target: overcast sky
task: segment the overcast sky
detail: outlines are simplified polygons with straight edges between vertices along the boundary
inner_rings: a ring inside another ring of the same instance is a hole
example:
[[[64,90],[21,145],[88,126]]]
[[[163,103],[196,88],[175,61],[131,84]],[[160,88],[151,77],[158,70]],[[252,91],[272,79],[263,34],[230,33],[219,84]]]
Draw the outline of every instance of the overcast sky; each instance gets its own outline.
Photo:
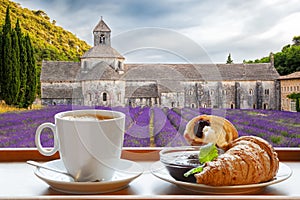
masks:
[[[71,32],[89,44],[93,46],[93,38],[92,31],[102,16],[104,20],[112,30],[112,46],[126,57],[126,62],[172,62],[225,63],[230,52],[234,63],[239,63],[245,60],[252,60],[266,56],[271,52],[279,52],[284,45],[292,43],[292,38],[300,34],[300,0],[294,0],[185,0],[104,0],[13,0],[24,7],[34,10],[44,10],[52,20],[56,20],[56,24]]]

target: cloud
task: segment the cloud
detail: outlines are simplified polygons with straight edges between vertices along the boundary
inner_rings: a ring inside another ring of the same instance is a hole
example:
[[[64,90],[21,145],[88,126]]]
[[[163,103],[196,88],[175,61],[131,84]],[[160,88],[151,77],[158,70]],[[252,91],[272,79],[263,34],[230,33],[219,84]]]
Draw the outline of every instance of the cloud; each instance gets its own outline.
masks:
[[[157,28],[146,28],[141,28],[122,33],[112,38],[112,42],[114,47],[122,54],[126,56],[126,54],[132,54],[132,53],[144,51],[145,55],[145,62],[163,62],[163,60],[146,60],[147,57],[166,58],[170,59],[171,57],[176,58],[177,63],[180,59],[181,62],[196,63],[210,63],[211,60],[206,51],[197,43],[179,32],[174,31],[169,29]],[[164,59],[165,61],[172,62],[176,61]],[[148,52],[151,55],[146,56]],[[156,53],[156,55],[153,54]]]
[[[188,38],[195,44],[201,47],[214,62],[225,62],[229,52],[237,63],[245,60],[260,58],[267,55],[272,51],[278,51],[285,45],[291,43],[292,37],[300,34],[298,23],[300,9],[298,0],[291,0],[287,1],[281,0],[251,0],[247,1],[233,0],[184,0],[154,0],[150,1],[142,0],[124,0],[120,1],[114,0],[109,1],[103,0],[56,0],[46,1],[14,0],[20,2],[23,7],[28,7],[31,9],[40,9],[46,11],[49,17],[57,21],[57,24],[72,32],[82,39],[92,45],[93,38],[92,31],[102,15],[105,21],[111,28],[113,37],[139,29],[143,29],[151,27],[165,29],[175,32]],[[172,36],[166,37],[160,34],[155,34],[157,42],[166,45],[169,49],[173,43],[174,48],[183,48],[176,40],[171,42]],[[185,46],[187,52],[191,53],[191,57],[195,57],[195,53]],[[146,33],[142,33],[140,37],[148,40]],[[162,57],[155,55],[152,50],[152,59]],[[134,60],[133,51],[129,60]],[[166,59],[172,59],[171,53]],[[136,60],[142,60],[141,57],[136,57]],[[136,39],[140,35],[135,35]],[[156,42],[152,45],[157,46]],[[140,52],[138,56],[142,56]]]

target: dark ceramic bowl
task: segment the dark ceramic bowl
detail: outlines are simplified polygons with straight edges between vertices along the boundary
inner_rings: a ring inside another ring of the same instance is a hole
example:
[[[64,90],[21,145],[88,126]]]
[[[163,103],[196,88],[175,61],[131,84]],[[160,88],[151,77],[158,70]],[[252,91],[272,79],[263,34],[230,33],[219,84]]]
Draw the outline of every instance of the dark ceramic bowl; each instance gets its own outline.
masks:
[[[163,150],[160,151],[160,161],[164,164],[167,169],[169,173],[175,180],[194,183],[197,181],[196,180],[193,174],[188,177],[184,177],[184,173],[185,173],[191,169],[196,167],[200,165],[198,157],[200,147],[196,146],[190,146],[186,147],[175,147],[167,148]]]

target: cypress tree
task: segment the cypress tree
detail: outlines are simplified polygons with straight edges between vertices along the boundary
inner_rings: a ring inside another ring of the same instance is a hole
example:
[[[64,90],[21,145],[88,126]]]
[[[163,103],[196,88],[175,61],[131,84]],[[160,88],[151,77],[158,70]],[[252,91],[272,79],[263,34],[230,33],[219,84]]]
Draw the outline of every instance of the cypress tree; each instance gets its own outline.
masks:
[[[13,104],[17,104],[18,102],[18,97],[20,89],[20,55],[18,38],[17,34],[15,30],[12,30],[12,35],[11,33],[12,39],[12,74],[11,91],[10,91],[12,98],[13,96],[12,103]]]
[[[36,65],[35,61],[34,54],[30,38],[27,34],[25,37],[26,44],[27,60],[27,85],[25,95],[25,100],[24,107],[27,107],[31,105],[35,99],[36,95],[36,87],[37,83],[36,76]]]
[[[19,58],[20,58],[18,38],[16,32],[11,28],[10,13],[9,7],[8,5],[6,12],[5,24],[3,25],[2,34],[2,66],[1,71],[2,69],[1,77],[2,81],[1,82],[1,95],[3,100],[9,105],[15,104],[17,103],[20,86],[20,63]]]
[[[10,37],[11,29],[10,12],[9,5],[6,10],[5,22],[3,26],[2,25],[1,44],[1,48],[0,53],[1,51],[0,77],[0,99],[6,100],[5,99],[5,98],[7,83],[6,77],[9,72],[8,73],[6,62],[6,58],[5,56],[10,53],[5,51],[8,50],[10,51],[11,50],[6,48],[11,45],[11,41],[10,40],[9,42],[7,37]]]
[[[17,34],[18,38],[20,55],[20,89],[18,99],[18,103],[19,107],[24,107],[25,96],[27,80],[27,64],[28,66],[27,59],[27,54],[25,44],[25,38],[21,30],[19,22],[19,20],[18,18],[16,25],[15,30]]]
[[[10,15],[10,10],[8,5],[6,12],[6,16],[4,25],[2,27],[2,32],[0,32],[0,99],[4,100],[6,104],[10,105],[14,104],[25,108],[31,105],[35,99],[36,95],[36,87],[37,83],[36,76],[36,63],[34,58],[34,54],[29,35],[24,36],[21,30],[20,23],[18,19],[14,30],[11,26]]]
[[[300,112],[300,97],[296,98],[296,111],[299,112]]]
[[[2,37],[2,33],[0,33],[0,102],[2,99],[2,83],[4,79],[3,76],[3,72],[2,74],[3,70],[2,68],[3,64],[2,66],[3,56],[3,44],[2,39],[3,41]]]
[[[5,23],[4,23],[2,31],[4,36],[8,33],[10,33],[12,29],[11,27],[10,12],[10,7],[8,6],[6,10],[6,12]]]
[[[232,64],[233,62],[232,57],[231,59],[231,55],[230,52],[227,58],[226,64]]]
[[[3,62],[2,73],[3,77],[2,84],[2,99],[9,105],[11,105],[13,102],[14,96],[13,98],[11,92],[12,74],[12,50],[12,46],[11,35],[12,34],[8,33],[4,36],[3,41]]]

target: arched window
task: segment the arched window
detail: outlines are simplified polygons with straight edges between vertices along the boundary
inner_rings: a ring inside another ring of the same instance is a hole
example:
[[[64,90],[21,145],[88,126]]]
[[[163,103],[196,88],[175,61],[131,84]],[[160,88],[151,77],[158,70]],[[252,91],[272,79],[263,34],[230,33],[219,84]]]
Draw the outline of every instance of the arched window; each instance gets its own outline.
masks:
[[[132,102],[129,98],[128,103],[129,104],[127,105],[132,106]]]
[[[249,89],[249,95],[253,95],[253,89]]]
[[[269,95],[269,89],[265,89],[265,95]]]
[[[92,94],[90,93],[88,93],[88,97],[89,101],[92,101]]]
[[[102,95],[102,99],[104,102],[107,101],[107,93],[105,91]]]
[[[118,61],[118,69],[122,69],[121,70],[123,69],[122,64],[122,62]]]
[[[101,34],[100,37],[100,44],[105,44],[105,38],[104,34]]]

